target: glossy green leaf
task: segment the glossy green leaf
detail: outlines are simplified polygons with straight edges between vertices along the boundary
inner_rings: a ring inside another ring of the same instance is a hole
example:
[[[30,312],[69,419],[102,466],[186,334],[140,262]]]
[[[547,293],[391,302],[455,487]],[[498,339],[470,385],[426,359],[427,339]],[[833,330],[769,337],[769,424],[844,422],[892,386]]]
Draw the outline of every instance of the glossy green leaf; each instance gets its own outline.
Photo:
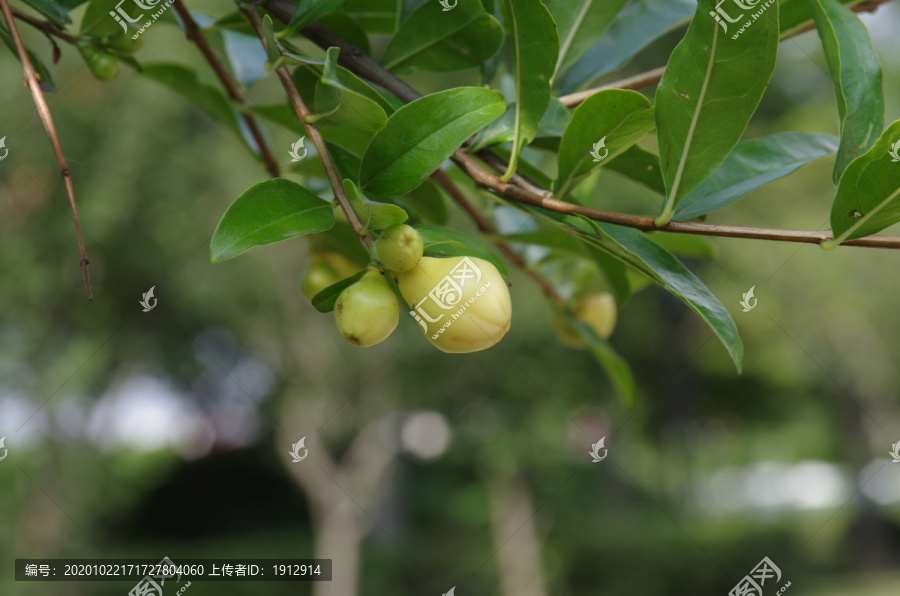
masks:
[[[45,92],[54,92],[56,89],[50,72],[38,56],[26,47],[26,50],[38,76],[40,89]],[[0,39],[8,48],[18,60],[18,54],[14,43],[4,22],[0,21]]]
[[[169,63],[150,63],[144,64],[141,74],[166,86],[183,96],[224,124],[230,130],[246,142],[239,126],[237,115],[226,96],[214,86],[200,82],[197,73],[179,64]]]
[[[270,66],[275,65],[279,60],[281,56],[281,49],[275,36],[274,31],[274,24],[271,17],[268,15],[264,15],[263,20],[263,28],[265,43],[265,50],[268,62]]]
[[[52,22],[60,27],[64,27],[72,22],[71,18],[67,9],[58,3],[52,0],[23,0],[24,3],[27,4],[45,16]]]
[[[511,40],[511,55],[515,85],[516,108],[515,129],[511,158],[507,171],[501,178],[506,181],[514,174],[519,153],[535,137],[540,123],[548,107],[551,95],[550,90],[551,81],[559,53],[559,38],[555,24],[548,10],[540,0],[502,0],[500,4],[507,33]]]
[[[363,269],[355,274],[336,283],[322,290],[312,298],[312,306],[321,313],[333,312],[337,301],[344,289],[355,283],[365,275],[368,269]]]
[[[607,170],[611,170],[623,175],[665,196],[665,184],[662,177],[659,165],[659,160],[657,155],[644,149],[637,145],[634,145],[604,165]]]
[[[365,30],[373,34],[393,34],[396,28],[396,22],[398,6],[396,0],[350,0],[345,7],[345,11],[352,15]]]
[[[409,74],[418,70],[436,72],[453,71],[481,65],[498,51],[503,41],[503,32],[500,23],[485,11],[479,2],[467,1],[458,3],[455,9],[445,12],[436,0],[421,5],[402,24],[389,43],[380,61],[384,67],[399,75]]]
[[[644,48],[662,35],[689,20],[696,10],[697,4],[696,0],[637,0],[618,14],[606,31],[584,55],[567,70],[563,69],[557,76],[559,80],[564,73],[562,92],[568,94],[576,91],[586,86],[597,77],[622,67]]]
[[[363,156],[360,172],[360,185],[363,191],[387,195],[404,194],[412,190],[441,165],[464,141],[503,113],[505,105],[499,95],[485,88],[462,87],[425,96],[397,110],[388,120],[386,126],[375,135]]]
[[[882,86],[882,69],[865,25],[853,12],[835,0],[808,0],[812,7],[812,12],[834,84],[839,113],[841,142],[837,153],[833,174],[833,182],[837,187],[842,174],[849,163],[869,149],[882,132],[884,121],[884,102]]]
[[[332,204],[316,196],[298,184],[284,179],[273,179],[254,185],[237,198],[226,211],[216,228],[210,243],[212,263],[216,263],[239,255],[256,246],[263,246],[298,236],[330,229],[335,223]]]
[[[778,3],[768,5],[743,33],[738,33],[733,23],[727,33],[723,32],[724,22],[719,23],[707,13],[715,10],[717,0],[700,0],[696,15],[683,39],[675,49],[657,89],[656,102],[656,116],[660,161],[667,190],[666,206],[656,223],[662,225],[669,221],[678,202],[719,167],[740,139],[766,88],[774,70],[778,45]]]
[[[775,180],[789,175],[804,165],[836,152],[839,139],[831,135],[810,133],[788,132],[739,143],[720,167],[690,193],[681,200],[674,214],[674,219],[688,219],[712,212],[730,204],[753,191]]]
[[[548,3],[550,12],[558,28],[560,44],[559,56],[555,70],[554,79],[582,57],[610,25],[615,17],[626,4],[628,0],[554,0]]]
[[[331,95],[335,97],[340,106],[329,120],[336,125],[374,133],[384,127],[387,121],[385,110],[372,97],[373,89],[349,72],[343,77],[338,74],[337,63],[340,49],[335,46],[328,49],[321,77],[316,89],[316,111],[324,111],[330,109],[324,105],[320,106],[320,97]],[[322,93],[327,90],[331,93]]]
[[[348,3],[348,0],[299,0],[297,7],[290,21],[284,31],[280,33],[280,37],[284,38],[290,35],[295,31],[309,24],[323,16],[339,11]]]
[[[723,344],[740,373],[742,367],[743,345],[734,322],[726,309],[701,281],[674,256],[637,230],[611,224],[594,222],[583,217],[562,214],[534,206],[519,204],[521,208],[543,221],[563,228],[583,239],[651,279],[688,305],[711,329]]]
[[[831,211],[831,223],[835,241],[824,245],[828,249],[842,242],[874,234],[900,221],[900,121],[896,121],[885,131],[868,152],[850,163],[840,181]]]
[[[558,158],[558,178],[554,186],[554,194],[558,197],[564,197],[573,187],[576,181],[604,163],[622,153],[654,128],[653,110],[648,99],[639,93],[628,90],[605,90],[590,96],[576,108],[560,142]]]
[[[553,151],[558,150],[559,140],[570,120],[569,109],[557,99],[552,98],[538,128],[533,144],[538,145],[538,138],[545,141],[540,145]],[[515,135],[516,104],[510,104],[504,114],[479,132],[474,143],[470,147],[469,151],[476,152],[484,148],[498,144],[512,142]],[[553,143],[549,140],[555,137],[557,142]]]
[[[344,179],[343,187],[353,209],[364,225],[364,230],[383,230],[393,225],[403,223],[408,219],[408,215],[401,207],[391,204],[367,204],[362,194],[351,179]]]
[[[399,197],[399,202],[411,208],[424,222],[440,225],[446,224],[448,217],[447,205],[442,192],[436,184],[430,181],[426,181],[411,192]]]
[[[806,0],[783,0],[779,8],[779,17],[782,40],[795,34],[797,30],[810,24],[813,19],[812,12],[812,5]],[[857,4],[860,0],[838,0],[843,5]]]
[[[435,257],[468,256],[480,258],[492,263],[504,277],[508,277],[508,273],[503,263],[481,242],[450,228],[427,225],[415,225],[414,227],[422,237],[425,248],[425,255]]]
[[[367,33],[357,21],[348,13],[343,10],[317,18],[318,22],[341,37],[360,48],[365,55],[371,55],[371,49]]]

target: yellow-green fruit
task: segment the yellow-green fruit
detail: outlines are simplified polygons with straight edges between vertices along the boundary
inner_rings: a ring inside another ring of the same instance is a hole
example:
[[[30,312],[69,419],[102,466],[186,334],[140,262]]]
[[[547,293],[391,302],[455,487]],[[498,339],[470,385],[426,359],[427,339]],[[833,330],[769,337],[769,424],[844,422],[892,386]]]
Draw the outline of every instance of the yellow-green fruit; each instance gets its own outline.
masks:
[[[600,292],[586,295],[577,302],[574,311],[575,316],[586,324],[602,339],[607,339],[614,330],[617,318],[617,308],[615,298],[608,292]],[[562,342],[571,347],[578,348],[583,348],[587,347],[575,329],[563,318],[555,316],[553,321],[554,329]]]
[[[452,353],[467,353],[486,349],[497,343],[511,327],[511,300],[506,284],[496,267],[488,261],[474,257],[460,257],[440,258],[422,257],[417,266],[408,271],[394,274],[401,293],[411,309],[411,313],[430,342],[442,351]]]
[[[424,248],[423,239],[415,229],[405,224],[397,224],[386,229],[382,235],[376,242],[376,248],[380,259],[384,266],[395,272],[407,271],[413,268],[423,256]]]
[[[360,270],[361,266],[356,265],[339,253],[329,251],[320,253],[317,256],[333,269],[341,279],[351,276]]]
[[[108,53],[96,51],[97,52],[85,52],[85,60],[93,75],[98,79],[104,81],[111,81],[116,78],[119,72],[118,64],[115,58]]]
[[[399,319],[399,304],[388,283],[376,269],[370,268],[368,272],[358,281],[342,291],[335,305],[335,319],[341,335],[348,341],[364,348],[379,343],[388,337],[397,326]]]
[[[321,291],[339,281],[343,278],[336,273],[333,268],[322,260],[316,260],[311,263],[309,267],[305,270],[300,282],[300,287],[303,294],[310,300]]]

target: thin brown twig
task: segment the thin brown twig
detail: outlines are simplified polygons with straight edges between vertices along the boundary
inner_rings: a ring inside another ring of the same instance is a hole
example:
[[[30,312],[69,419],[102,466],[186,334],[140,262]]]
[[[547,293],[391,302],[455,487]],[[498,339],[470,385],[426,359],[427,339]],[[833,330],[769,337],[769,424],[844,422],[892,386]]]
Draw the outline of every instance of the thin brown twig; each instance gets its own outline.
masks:
[[[496,236],[498,231],[494,224],[477,209],[472,204],[450,177],[444,171],[438,170],[430,175],[473,220],[480,231],[487,235]],[[546,296],[559,304],[564,304],[564,299],[560,296],[549,282],[527,265],[522,257],[505,242],[495,240],[494,242],[498,249],[505,254],[510,261],[532,279],[541,289]]]
[[[69,43],[75,43],[76,38],[58,29],[51,23],[46,21],[42,21],[13,8],[12,12],[15,18],[27,23],[37,29],[48,35],[55,36]]]
[[[49,109],[40,86],[37,74],[31,61],[16,25],[13,12],[7,0],[0,0],[0,6],[23,69],[24,81],[29,88],[38,112],[53,148],[67,192],[74,220],[77,240],[81,259],[80,263],[88,299],[92,301],[92,291],[89,276],[88,266],[90,262],[85,251],[77,209],[74,189],[69,168]]]
[[[479,166],[470,156],[461,150],[457,150],[452,159],[477,185],[490,189],[511,200],[542,207],[559,213],[583,215],[591,219],[648,231],[663,231],[714,236],[816,244],[832,239],[831,232],[774,229],[693,222],[671,221],[661,227],[654,226],[654,218],[598,210],[553,199],[546,191],[537,192],[528,188],[504,182]],[[406,101],[413,101],[421,95],[394,75],[376,63],[356,48],[357,52],[349,56],[343,65],[356,74],[378,84]],[[900,249],[900,237],[875,235],[842,243],[842,245],[878,248]],[[343,46],[355,47],[317,23],[315,35],[309,39],[325,49],[339,40]],[[280,19],[289,21],[292,14],[292,5],[284,0],[267,0],[264,7]],[[851,7],[856,9],[865,4],[870,9],[891,0],[869,0]]]
[[[200,31],[190,13],[181,0],[173,0],[174,7],[184,24],[187,38],[193,42],[198,48],[212,68],[230,98],[239,104],[244,104],[244,98],[242,92],[218,57],[206,38]],[[270,176],[276,178],[280,176],[279,165],[271,152],[253,116],[242,111],[241,116],[257,145]]]
[[[294,108],[310,139],[316,148],[336,200],[346,216],[350,224],[360,241],[370,250],[374,247],[374,242],[352,207],[344,190],[341,177],[323,138],[316,125],[307,120],[312,114],[302,98],[286,66],[281,66],[275,70]],[[260,16],[255,9],[242,9],[241,10],[251,23],[264,48],[267,46]]]

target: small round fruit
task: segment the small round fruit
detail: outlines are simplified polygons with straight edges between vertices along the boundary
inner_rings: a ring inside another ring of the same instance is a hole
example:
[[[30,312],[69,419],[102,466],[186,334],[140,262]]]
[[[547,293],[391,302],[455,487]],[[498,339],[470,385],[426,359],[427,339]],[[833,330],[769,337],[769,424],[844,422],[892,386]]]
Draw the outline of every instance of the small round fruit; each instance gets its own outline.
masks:
[[[390,270],[396,272],[403,272],[412,269],[421,260],[424,250],[424,244],[421,235],[411,226],[404,224],[397,224],[386,229],[376,243],[376,248],[381,262]]]
[[[607,291],[585,295],[575,304],[574,315],[592,329],[596,335],[603,339],[610,337],[615,327],[617,316],[617,308],[615,298]],[[588,347],[568,321],[558,316],[554,316],[553,327],[559,338],[564,344],[574,348],[583,348]]]
[[[386,339],[397,326],[399,319],[399,304],[389,285],[380,272],[373,268],[369,269],[361,279],[342,291],[335,305],[335,319],[341,335],[349,342],[362,347],[374,345]]]
[[[300,282],[300,287],[303,294],[310,300],[321,291],[339,281],[343,278],[338,275],[332,267],[327,264],[324,260],[318,259],[312,262],[304,272]]]
[[[120,34],[109,39],[109,47],[127,54],[133,54],[144,46],[144,38],[141,36],[136,39],[132,39],[132,34]]]
[[[511,300],[505,281],[494,265],[487,261],[476,257],[460,257],[440,258],[422,257],[417,266],[408,271],[395,274],[401,294],[412,309],[411,313],[430,342],[442,351],[450,353],[467,353],[487,349],[500,341],[511,326]]]
[[[99,51],[85,52],[85,60],[94,77],[103,81],[111,81],[116,78],[119,72],[118,64],[115,57],[107,53]]]
[[[359,271],[362,267],[355,264],[337,252],[325,251],[317,254],[317,256],[333,269],[340,278],[343,279],[352,275]]]

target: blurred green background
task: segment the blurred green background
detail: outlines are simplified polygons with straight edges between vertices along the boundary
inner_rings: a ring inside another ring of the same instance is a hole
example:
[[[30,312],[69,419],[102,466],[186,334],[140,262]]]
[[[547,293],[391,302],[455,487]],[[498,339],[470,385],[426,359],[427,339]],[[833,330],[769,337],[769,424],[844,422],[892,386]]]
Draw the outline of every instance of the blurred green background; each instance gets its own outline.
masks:
[[[449,355],[434,350],[405,316],[391,339],[363,350],[341,341],[330,315],[316,313],[297,287],[309,253],[306,239],[294,239],[211,266],[208,241],[226,206],[266,174],[229,132],[177,95],[125,67],[110,85],[94,79],[75,51],[67,47],[52,70],[59,90],[47,96],[72,173],[91,267],[94,301],[85,300],[71,214],[49,143],[12,54],[0,51],[0,133],[10,151],[0,168],[0,428],[10,455],[0,463],[0,595],[124,595],[135,583],[16,583],[14,558],[320,557],[333,559],[334,582],[317,584],[193,582],[189,594],[354,596],[443,594],[525,596],[725,594],[766,555],[780,568],[794,595],[900,594],[900,467],[887,454],[900,437],[900,253],[847,247],[827,253],[815,246],[732,239],[713,239],[718,257],[686,260],[732,313],[746,345],[743,375],[737,376],[723,348],[683,304],[655,286],[637,293],[622,311],[612,342],[634,368],[639,394],[634,409],[623,406],[588,353],[568,349],[555,339],[543,295],[518,271],[512,270],[513,325],[503,343],[481,354]],[[782,43],[777,72],[745,139],[790,130],[838,132],[834,94],[815,32]],[[825,158],[711,216],[713,222],[801,229],[827,229],[832,196],[831,160]],[[864,17],[885,66],[886,123],[900,118],[900,59],[895,52],[900,6],[891,3]],[[600,172],[581,193],[593,206],[656,215],[662,198],[611,172]],[[216,83],[196,49],[170,20],[153,24],[138,59],[188,63]],[[662,65],[683,31],[676,31],[652,45],[614,79]],[[410,79],[423,92],[480,81],[475,70]],[[268,125],[270,145],[286,171],[295,134]],[[246,90],[250,105],[282,101],[271,75]],[[49,44],[22,24],[25,39],[49,62]],[[605,435],[608,458],[593,465],[586,450]],[[291,464],[290,446],[305,436],[309,457]],[[759,306],[745,314],[737,301],[753,285]],[[145,314],[137,302],[152,285],[159,305]],[[191,1],[190,9],[216,16],[230,7]],[[450,225],[475,233],[470,222],[455,212]]]

